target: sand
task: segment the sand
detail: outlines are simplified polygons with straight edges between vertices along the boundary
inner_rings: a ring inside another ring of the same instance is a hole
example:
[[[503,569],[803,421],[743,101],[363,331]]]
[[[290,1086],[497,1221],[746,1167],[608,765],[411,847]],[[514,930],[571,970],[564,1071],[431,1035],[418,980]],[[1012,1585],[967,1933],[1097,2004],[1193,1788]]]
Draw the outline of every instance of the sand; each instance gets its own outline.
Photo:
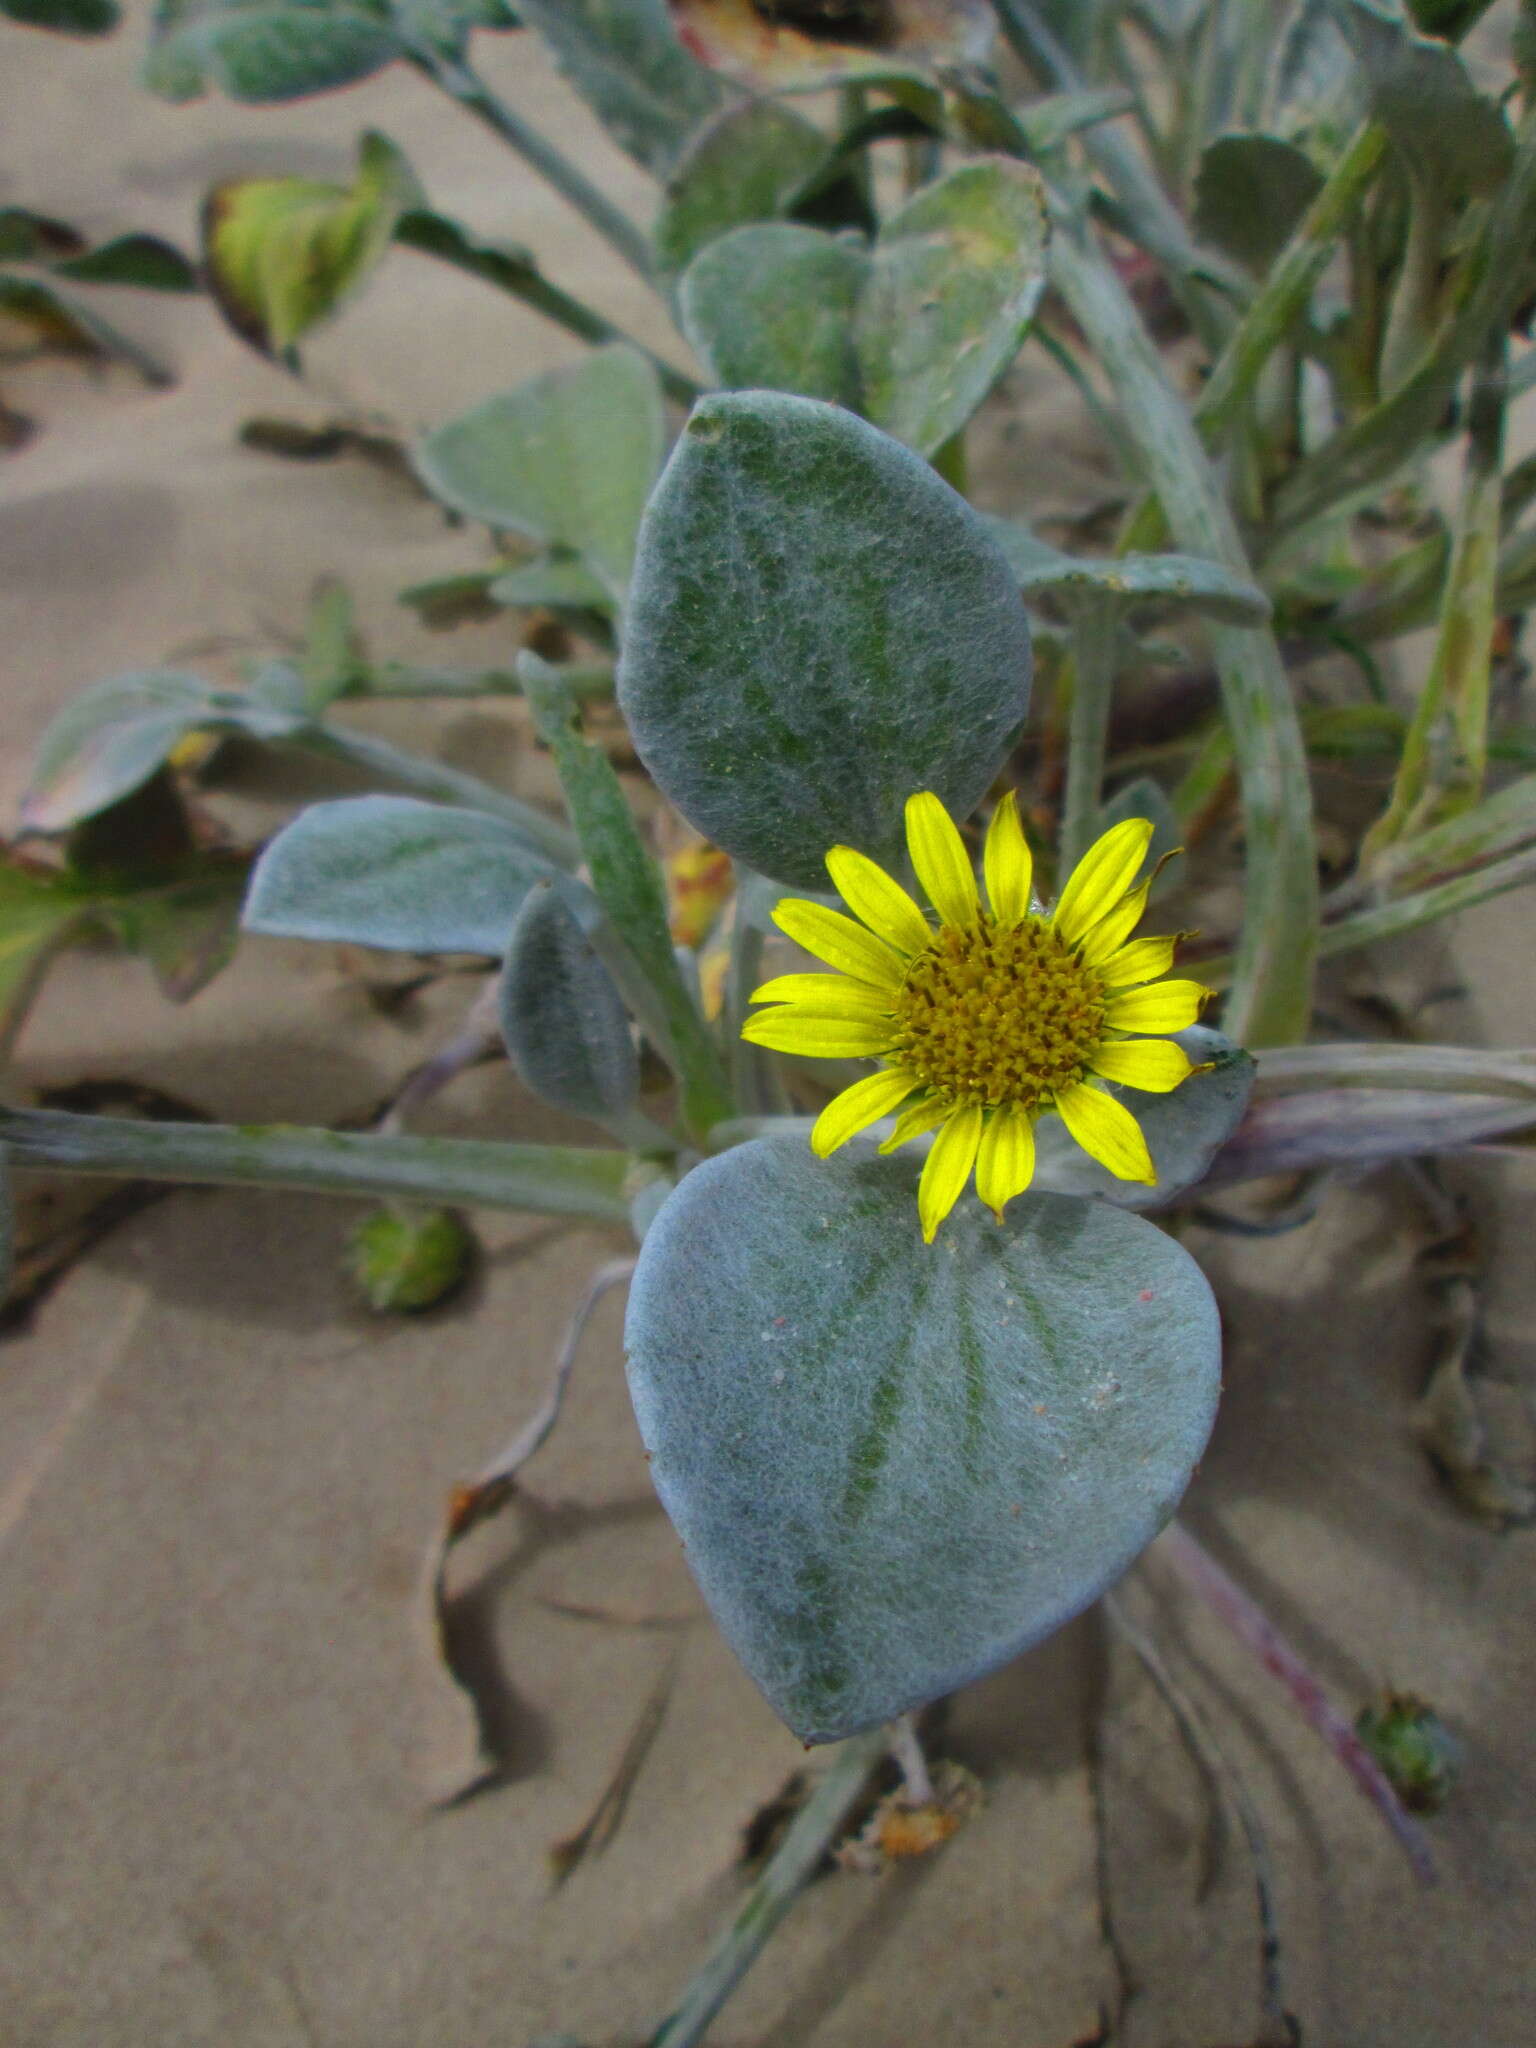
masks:
[[[139,1214],[81,1262],[0,1358],[0,2035],[9,2048],[469,2048],[565,2032],[587,2043],[642,2039],[740,1898],[739,1831],[803,1760],[714,1635],[649,1490],[619,1368],[617,1301],[594,1321],[566,1421],[529,1476],[533,1499],[463,1558],[464,1619],[494,1662],[507,1781],[446,1812],[428,1798],[453,1761],[454,1724],[423,1659],[417,1621],[420,1562],[446,1496],[537,1403],[566,1313],[617,1234],[485,1218],[486,1264],[469,1299],[424,1321],[377,1326],[350,1301],[337,1262],[354,1206],[276,1194],[182,1192]],[[1288,2002],[1310,2043],[1352,2048],[1521,2048],[1530,2040],[1533,1807],[1531,1532],[1494,1536],[1454,1506],[1413,1443],[1406,1418],[1433,1351],[1432,1305],[1412,1267],[1412,1192],[1381,1181],[1334,1193],[1305,1230],[1254,1244],[1191,1233],[1219,1285],[1230,1337],[1226,1403],[1187,1518],[1273,1612],[1349,1711],[1388,1681],[1426,1694],[1468,1746],[1464,1787],[1432,1830],[1444,1882],[1424,1895],[1376,1820],[1262,1673],[1150,1561],[1124,1598],[1217,1726],[1270,1838]],[[297,628],[317,573],[345,575],[380,653],[471,661],[506,653],[494,627],[435,641],[393,602],[400,586],[474,563],[475,541],[363,465],[284,466],[235,445],[251,413],[375,415],[413,431],[574,352],[556,329],[404,254],[310,350],[304,387],[253,357],[201,304],[122,294],[117,317],[178,367],[169,392],[47,361],[6,373],[6,397],[43,430],[0,468],[0,645],[5,652],[0,814],[12,817],[33,743],[55,707],[99,675],[172,660],[223,677]],[[1099,1614],[955,1703],[945,1748],[983,1776],[985,1809],[942,1853],[882,1878],[839,1874],[814,1888],[714,2033],[759,2048],[878,2048],[900,2043],[1227,2048],[1259,2038],[1253,1884],[1238,1840],[1202,1892],[1205,1796],[1165,1705]],[[190,242],[200,193],[215,176],[263,168],[344,177],[358,130],[387,129],[449,212],[540,251],[560,280],[659,347],[677,348],[662,317],[588,233],[488,140],[403,73],[285,111],[163,107],[132,86],[138,33],[79,48],[4,28],[0,202],[38,206],[101,232],[142,225]],[[381,1016],[331,951],[249,941],[234,968],[188,1009],[168,1010],[134,964],[76,955],[57,970],[21,1044],[15,1090],[111,1076],[168,1089],[223,1118],[355,1119],[453,1027],[469,986],[449,980],[399,1018]],[[1404,989],[1463,979],[1476,999],[1436,1013],[1445,1036],[1522,1043],[1536,999],[1529,904],[1513,897],[1391,965]],[[1490,1369],[1529,1398],[1531,1167],[1482,1161],[1451,1168],[1487,1232]],[[388,710],[366,720],[539,793],[549,778],[507,709]],[[501,86],[638,211],[651,199],[523,38],[485,47]],[[586,1816],[675,1649],[675,1684],[615,1840],[554,1889],[545,1851]],[[576,1138],[490,1068],[445,1095],[427,1128]]]

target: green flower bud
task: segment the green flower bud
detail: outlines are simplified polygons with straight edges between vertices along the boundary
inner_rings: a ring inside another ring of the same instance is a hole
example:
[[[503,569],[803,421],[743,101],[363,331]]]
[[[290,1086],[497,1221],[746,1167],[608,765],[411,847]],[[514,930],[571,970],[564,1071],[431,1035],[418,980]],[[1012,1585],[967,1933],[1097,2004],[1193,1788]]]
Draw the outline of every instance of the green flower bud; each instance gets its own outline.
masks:
[[[418,1312],[438,1305],[466,1279],[477,1247],[474,1236],[464,1221],[453,1210],[404,1208],[384,1204],[365,1217],[354,1230],[348,1243],[347,1262],[351,1274],[369,1307],[380,1313]]]

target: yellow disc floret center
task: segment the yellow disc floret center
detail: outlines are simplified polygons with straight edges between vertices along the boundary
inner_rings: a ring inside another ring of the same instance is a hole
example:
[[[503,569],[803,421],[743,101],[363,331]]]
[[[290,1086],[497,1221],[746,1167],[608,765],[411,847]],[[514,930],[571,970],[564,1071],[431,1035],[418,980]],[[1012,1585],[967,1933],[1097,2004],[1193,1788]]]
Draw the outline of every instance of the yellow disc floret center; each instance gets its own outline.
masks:
[[[969,930],[944,925],[911,961],[893,1007],[898,1033],[888,1057],[930,1088],[961,1104],[998,1105],[1011,1102],[1030,1110],[1081,1083],[1104,1036],[1105,993],[1101,982],[1043,920],[1030,916],[1011,929],[983,914]]]

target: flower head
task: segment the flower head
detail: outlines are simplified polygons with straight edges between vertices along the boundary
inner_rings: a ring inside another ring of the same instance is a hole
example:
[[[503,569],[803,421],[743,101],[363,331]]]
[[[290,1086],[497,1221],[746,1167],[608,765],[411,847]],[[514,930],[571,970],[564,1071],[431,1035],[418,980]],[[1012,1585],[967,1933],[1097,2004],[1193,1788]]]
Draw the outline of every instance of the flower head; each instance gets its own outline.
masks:
[[[1191,980],[1167,980],[1175,937],[1130,938],[1145,909],[1149,884],[1134,886],[1153,833],[1149,821],[1130,818],[1107,831],[1081,858],[1049,915],[1032,907],[1032,862],[1011,791],[994,810],[985,845],[986,908],[961,836],[936,795],[921,792],[906,804],[907,839],[913,867],[940,919],[936,928],[902,887],[865,855],[841,845],[827,855],[828,872],[854,918],[805,899],[784,899],[773,913],[780,930],[840,973],[783,975],[757,988],[751,1000],[773,1006],[748,1018],[743,1037],[797,1056],[880,1059],[882,1067],[837,1095],[817,1120],[810,1143],[822,1158],[883,1117],[900,1112],[883,1152],[936,1130],[918,1188],[919,1215],[928,1243],[975,1173],[977,1193],[997,1217],[1034,1177],[1036,1118],[1055,1110],[1079,1145],[1120,1179],[1156,1183],[1144,1136],[1130,1109],[1101,1086],[1106,1080],[1157,1093],[1174,1089],[1195,1069],[1183,1049],[1162,1035],[1193,1024],[1209,992]]]

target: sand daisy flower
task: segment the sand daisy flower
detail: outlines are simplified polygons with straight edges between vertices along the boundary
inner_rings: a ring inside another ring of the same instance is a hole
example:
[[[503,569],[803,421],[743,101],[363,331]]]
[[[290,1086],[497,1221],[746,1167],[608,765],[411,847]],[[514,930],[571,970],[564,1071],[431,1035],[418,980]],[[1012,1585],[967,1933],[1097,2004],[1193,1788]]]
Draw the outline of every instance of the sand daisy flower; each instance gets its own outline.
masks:
[[[985,844],[986,908],[960,834],[936,795],[921,792],[906,804],[906,830],[913,869],[940,918],[936,928],[902,887],[865,855],[841,845],[827,855],[827,871],[855,918],[803,899],[785,899],[772,914],[781,931],[840,973],[783,975],[757,988],[751,1000],[774,1006],[748,1018],[745,1039],[799,1057],[878,1058],[883,1066],[837,1095],[815,1122],[811,1147],[823,1158],[881,1118],[900,1112],[882,1152],[937,1130],[919,1182],[918,1203],[923,1236],[930,1243],[975,1171],[977,1194],[997,1217],[1034,1177],[1036,1119],[1054,1110],[1081,1147],[1120,1179],[1156,1183],[1144,1136],[1131,1111],[1100,1084],[1107,1081],[1157,1093],[1174,1089],[1195,1069],[1182,1048],[1163,1036],[1194,1023],[1209,992],[1191,980],[1162,980],[1172,963],[1175,937],[1130,938],[1144,911],[1149,884],[1134,886],[1154,829],[1145,819],[1127,819],[1101,836],[1078,863],[1049,915],[1032,908],[1032,860],[1010,792],[993,813]]]

